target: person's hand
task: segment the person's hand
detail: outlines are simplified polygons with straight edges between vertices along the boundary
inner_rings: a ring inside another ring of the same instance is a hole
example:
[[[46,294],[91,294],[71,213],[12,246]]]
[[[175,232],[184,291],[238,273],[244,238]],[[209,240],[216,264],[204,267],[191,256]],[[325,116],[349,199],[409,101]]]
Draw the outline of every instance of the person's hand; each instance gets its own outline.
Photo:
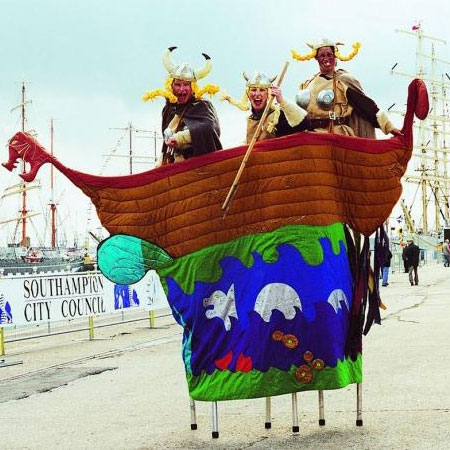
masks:
[[[395,128],[393,129],[392,129],[390,133],[395,136],[402,136],[404,135],[399,129]]]
[[[283,97],[282,92],[280,87],[276,86],[272,86],[270,89],[271,93],[276,99],[278,103],[281,103],[283,101]]]
[[[176,147],[177,143],[176,138],[172,137],[170,137],[167,141],[166,143],[168,147],[172,148]]]

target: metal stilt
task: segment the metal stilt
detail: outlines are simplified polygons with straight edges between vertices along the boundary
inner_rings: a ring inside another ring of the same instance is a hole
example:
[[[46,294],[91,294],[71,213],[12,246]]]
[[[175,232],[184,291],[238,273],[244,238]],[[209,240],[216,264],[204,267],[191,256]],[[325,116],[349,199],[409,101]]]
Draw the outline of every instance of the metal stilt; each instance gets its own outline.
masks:
[[[266,412],[265,429],[270,429],[271,427],[271,397],[266,397]]]
[[[362,383],[357,383],[357,413],[356,426],[363,426],[362,411]]]
[[[196,407],[195,402],[191,397],[190,400],[190,404],[191,422],[191,430],[197,430],[197,426]]]
[[[323,390],[319,390],[318,392],[319,404],[319,426],[325,426],[324,404],[324,395]]]
[[[295,433],[299,432],[298,417],[298,416],[297,393],[295,392],[293,393],[292,394],[292,416],[293,422],[292,431]]]
[[[219,437],[218,424],[218,415],[217,402],[215,401],[216,402],[212,402],[212,414],[213,426],[212,437],[213,439],[217,439]]]

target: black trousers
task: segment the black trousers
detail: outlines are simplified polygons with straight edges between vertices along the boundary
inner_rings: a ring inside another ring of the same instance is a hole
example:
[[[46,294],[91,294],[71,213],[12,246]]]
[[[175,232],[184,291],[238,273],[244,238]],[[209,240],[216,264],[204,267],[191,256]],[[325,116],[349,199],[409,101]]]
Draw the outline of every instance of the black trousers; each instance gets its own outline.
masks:
[[[418,285],[418,266],[411,265],[408,270],[409,272],[409,280],[412,286],[414,284],[417,285]],[[413,270],[414,272],[414,283],[413,280]]]

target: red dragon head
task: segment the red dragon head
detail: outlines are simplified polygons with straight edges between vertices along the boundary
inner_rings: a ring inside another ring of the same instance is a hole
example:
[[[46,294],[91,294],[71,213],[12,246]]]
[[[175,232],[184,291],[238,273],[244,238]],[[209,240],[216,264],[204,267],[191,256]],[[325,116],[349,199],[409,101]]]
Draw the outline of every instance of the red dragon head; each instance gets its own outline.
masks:
[[[23,132],[18,132],[9,140],[9,158],[7,162],[2,164],[7,170],[11,171],[16,167],[19,158],[30,165],[29,171],[25,171],[19,175],[24,181],[29,182],[33,181],[39,169],[43,164],[55,161],[55,158],[44,149],[30,134]]]

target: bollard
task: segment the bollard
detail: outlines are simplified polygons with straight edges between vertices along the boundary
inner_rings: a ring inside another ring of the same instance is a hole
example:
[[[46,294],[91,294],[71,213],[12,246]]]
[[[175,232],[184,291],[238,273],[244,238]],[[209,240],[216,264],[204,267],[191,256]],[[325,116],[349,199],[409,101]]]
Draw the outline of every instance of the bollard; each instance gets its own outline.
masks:
[[[4,336],[4,329],[2,326],[0,329],[0,356],[4,356],[5,354]]]
[[[153,310],[152,309],[149,313],[150,324],[150,328],[154,328],[155,326],[155,314]]]
[[[93,320],[93,316],[90,316],[89,319],[89,340],[92,341],[94,340],[94,331]]]

